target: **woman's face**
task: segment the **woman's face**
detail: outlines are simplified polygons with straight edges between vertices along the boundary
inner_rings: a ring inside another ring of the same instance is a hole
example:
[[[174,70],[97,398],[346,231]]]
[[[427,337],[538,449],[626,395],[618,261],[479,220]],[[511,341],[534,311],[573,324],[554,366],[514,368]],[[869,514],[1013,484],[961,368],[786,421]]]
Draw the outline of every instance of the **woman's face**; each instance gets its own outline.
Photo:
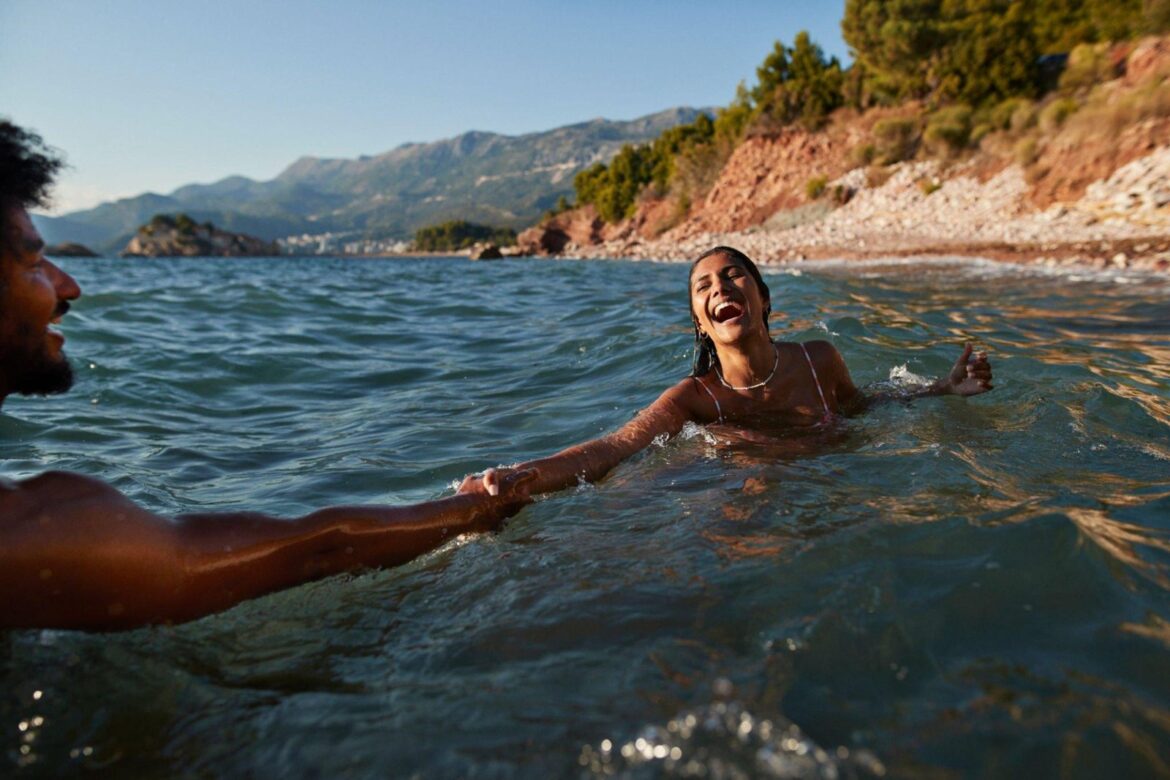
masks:
[[[690,297],[692,313],[701,333],[710,336],[715,344],[728,344],[737,342],[750,335],[760,333],[768,337],[763,314],[769,302],[762,297],[760,288],[745,267],[738,261],[726,255],[716,254],[699,261],[692,270],[690,281]]]

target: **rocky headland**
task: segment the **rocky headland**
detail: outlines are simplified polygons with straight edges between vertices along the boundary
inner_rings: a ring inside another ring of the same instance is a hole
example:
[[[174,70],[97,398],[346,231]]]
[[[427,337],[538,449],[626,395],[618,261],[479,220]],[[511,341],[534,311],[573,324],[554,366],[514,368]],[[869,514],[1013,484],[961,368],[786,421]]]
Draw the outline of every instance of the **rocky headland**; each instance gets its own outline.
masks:
[[[157,215],[148,223],[140,227],[135,235],[120,253],[121,257],[218,257],[272,256],[281,254],[280,248],[273,242],[268,242],[252,236],[220,230],[210,223],[197,223],[185,214],[175,216]]]
[[[1094,99],[1057,123],[1038,106],[1031,130],[989,133],[974,149],[961,154],[923,154],[885,166],[860,161],[857,151],[873,138],[874,125],[884,119],[913,116],[921,107],[911,105],[865,112],[838,111],[826,127],[816,132],[795,128],[747,137],[734,149],[704,198],[684,208],[670,198],[642,197],[632,218],[613,224],[603,222],[591,205],[560,214],[520,234],[518,244],[525,253],[587,258],[608,257],[687,259],[719,243],[736,246],[762,262],[798,262],[805,259],[866,258],[913,255],[968,255],[1021,262],[1170,271],[1170,39],[1152,38],[1137,43],[1119,56],[1121,76],[1096,90]]]

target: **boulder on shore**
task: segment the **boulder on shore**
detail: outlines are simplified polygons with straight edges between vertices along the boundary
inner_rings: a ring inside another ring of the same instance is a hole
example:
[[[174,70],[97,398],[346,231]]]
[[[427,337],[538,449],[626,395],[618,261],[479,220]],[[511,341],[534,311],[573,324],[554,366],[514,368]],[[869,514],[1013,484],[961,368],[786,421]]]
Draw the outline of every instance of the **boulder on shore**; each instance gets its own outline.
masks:
[[[614,230],[600,219],[592,205],[587,205],[543,220],[540,224],[525,230],[517,236],[517,246],[524,255],[552,256],[561,254],[573,246],[585,246],[594,245],[613,237]]]
[[[477,243],[471,249],[469,256],[471,260],[482,260],[501,259],[503,256],[499,247],[495,243],[488,242],[486,243]]]

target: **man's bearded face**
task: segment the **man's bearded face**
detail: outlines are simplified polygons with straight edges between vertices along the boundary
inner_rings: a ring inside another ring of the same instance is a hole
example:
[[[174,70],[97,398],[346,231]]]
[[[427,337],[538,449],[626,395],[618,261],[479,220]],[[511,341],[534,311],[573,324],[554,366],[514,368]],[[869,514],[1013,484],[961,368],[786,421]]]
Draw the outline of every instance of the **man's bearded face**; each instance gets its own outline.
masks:
[[[51,394],[67,392],[73,385],[73,369],[63,351],[53,354],[43,337],[43,329],[39,334],[35,328],[26,324],[11,324],[4,321],[8,318],[6,314],[0,314],[0,331],[5,334],[15,332],[15,338],[0,345],[0,376],[10,393],[27,394]],[[4,293],[0,291],[0,309],[4,308]]]
[[[43,256],[44,244],[23,208],[12,208],[5,213],[4,235],[0,236],[0,398],[10,393],[43,394],[64,392],[72,385],[73,373],[63,350],[64,336],[50,328],[69,308],[69,300],[78,296],[80,291],[75,281]]]

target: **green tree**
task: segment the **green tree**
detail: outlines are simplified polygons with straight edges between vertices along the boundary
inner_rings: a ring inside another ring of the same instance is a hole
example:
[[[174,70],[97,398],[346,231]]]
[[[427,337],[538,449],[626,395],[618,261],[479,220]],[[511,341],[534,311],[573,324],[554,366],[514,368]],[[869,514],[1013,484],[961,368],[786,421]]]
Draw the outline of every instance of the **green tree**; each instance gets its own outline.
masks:
[[[489,241],[501,245],[507,245],[515,243],[516,236],[515,231],[509,228],[497,228],[461,220],[453,220],[425,227],[418,230],[415,235],[415,248],[421,251],[456,251],[468,248],[479,242]]]
[[[835,57],[826,60],[821,48],[812,42],[807,31],[801,31],[797,35],[790,53],[790,77],[783,87],[786,105],[784,113],[788,121],[799,121],[810,127],[818,125],[833,110],[842,105],[844,79],[840,65]]]
[[[738,143],[747,127],[750,123],[755,113],[752,94],[742,81],[737,86],[735,96],[728,106],[717,110],[715,119],[713,123],[714,137],[717,144],[730,147]]]
[[[749,93],[754,104],[751,116],[762,116],[768,121],[784,126],[798,121],[810,129],[819,126],[831,111],[843,104],[844,74],[836,58],[826,60],[822,49],[812,41],[806,30],[796,34],[792,48],[788,48],[778,41],[764,62],[757,70],[758,83]]]
[[[1036,62],[1040,52],[1031,5],[1019,0],[847,0],[841,30],[868,82],[860,91],[874,101],[887,103],[908,98],[929,98],[937,102],[962,101],[975,105],[1035,91],[1038,77]]]
[[[841,24],[843,37],[851,49],[855,68],[860,66],[867,79],[865,91],[870,100],[881,103],[890,103],[903,98],[921,96],[929,92],[930,71],[934,54],[941,45],[937,21],[941,13],[942,0],[846,0],[845,11]]]
[[[945,44],[936,54],[932,72],[933,98],[938,102],[958,101],[975,105],[996,102],[1013,95],[1031,95],[1035,93],[1039,76],[1037,64],[1040,53],[1028,8],[1024,2],[999,0],[946,0],[938,38]]]
[[[606,165],[602,163],[596,163],[590,167],[578,173],[574,179],[574,185],[577,202],[581,204],[596,204],[602,189],[608,186],[608,170]]]
[[[1045,53],[1067,53],[1079,44],[1124,40],[1146,31],[1149,13],[1155,4],[1147,0],[1036,0],[1032,6],[1033,26],[1041,51]]]
[[[788,50],[778,39],[774,44],[772,51],[766,56],[763,62],[756,70],[757,78],[757,84],[751,92],[751,96],[757,106],[768,102],[777,88],[789,79],[790,74],[788,56]]]

